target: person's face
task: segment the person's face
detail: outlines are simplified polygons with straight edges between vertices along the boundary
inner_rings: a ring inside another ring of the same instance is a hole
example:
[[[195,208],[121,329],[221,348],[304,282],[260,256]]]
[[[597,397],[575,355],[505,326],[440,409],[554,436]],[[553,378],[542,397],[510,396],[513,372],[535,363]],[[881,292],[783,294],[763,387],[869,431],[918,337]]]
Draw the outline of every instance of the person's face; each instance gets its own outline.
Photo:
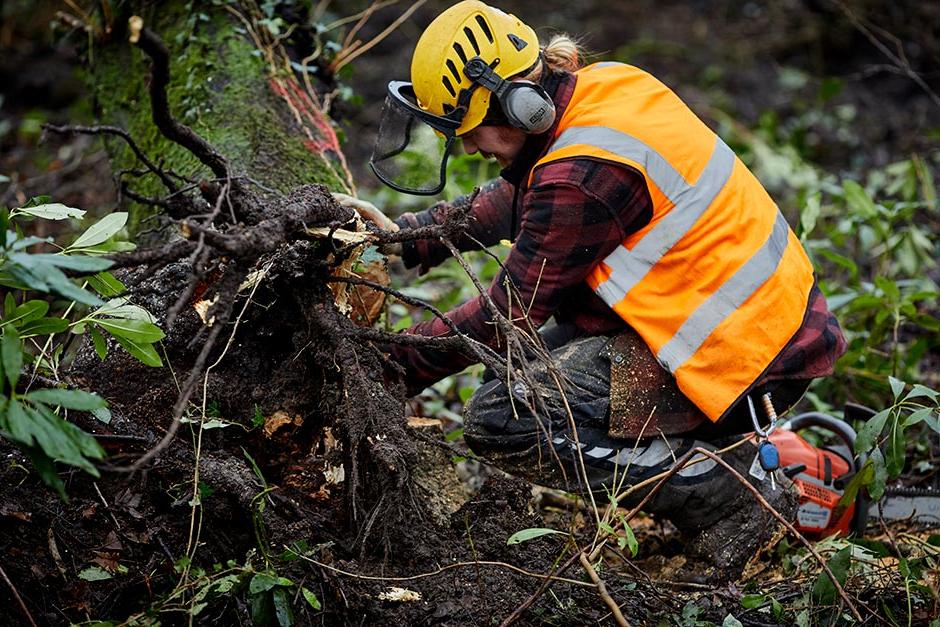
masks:
[[[495,158],[503,168],[508,167],[519,153],[525,141],[525,133],[520,129],[509,126],[479,126],[461,136],[464,149],[467,154],[479,153],[486,158]]]

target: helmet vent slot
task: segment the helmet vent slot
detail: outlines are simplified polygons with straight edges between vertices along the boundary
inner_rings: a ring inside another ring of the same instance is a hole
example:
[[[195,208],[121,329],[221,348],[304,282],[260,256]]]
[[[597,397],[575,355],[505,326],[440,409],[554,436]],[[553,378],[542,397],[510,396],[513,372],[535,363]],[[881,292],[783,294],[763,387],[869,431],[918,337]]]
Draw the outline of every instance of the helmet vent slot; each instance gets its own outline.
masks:
[[[514,34],[508,34],[508,38],[513,45],[518,52],[522,50],[529,44],[521,38]]]
[[[446,64],[453,76],[455,81],[459,84],[462,80],[461,76],[459,72],[455,63],[451,59],[447,59]]]
[[[490,44],[496,43],[495,42],[493,35],[485,19],[480,15],[476,15],[475,18],[480,27]]]
[[[452,97],[456,97],[456,91],[448,77],[444,76],[442,79],[442,83],[449,93],[450,93]]]
[[[468,39],[474,51],[476,57],[480,54],[480,48],[477,42],[476,37],[473,32],[469,27],[464,27],[464,32]]]
[[[467,64],[468,58],[462,46],[458,42],[454,42],[453,48],[463,64]]]

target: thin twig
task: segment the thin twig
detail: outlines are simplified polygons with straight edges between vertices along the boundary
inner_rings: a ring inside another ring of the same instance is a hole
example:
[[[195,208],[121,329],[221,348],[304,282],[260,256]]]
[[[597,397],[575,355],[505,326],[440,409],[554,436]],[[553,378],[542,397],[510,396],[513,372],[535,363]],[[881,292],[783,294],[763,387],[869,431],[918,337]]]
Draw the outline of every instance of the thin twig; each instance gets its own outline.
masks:
[[[400,16],[390,25],[366,44],[360,46],[353,51],[341,56],[342,53],[338,54],[330,68],[333,73],[338,72],[341,68],[350,63],[379,43],[395,30],[419,8],[428,0],[417,0]]]
[[[600,578],[584,552],[579,552],[579,559],[582,566],[596,587],[599,595],[604,602],[611,610],[611,612],[618,625],[622,627],[629,627],[629,623],[622,614],[618,605],[610,595],[603,580]]]
[[[112,520],[115,526],[116,531],[120,531],[121,527],[112,510],[109,504],[103,495],[98,486],[97,482],[93,482],[93,486],[98,496]]]
[[[548,575],[543,576],[543,580],[539,587],[508,616],[501,622],[499,627],[508,627],[522,616],[522,615],[544,592],[548,587],[551,582],[553,577],[560,573],[564,572],[574,564],[579,559],[580,551],[574,554],[563,564],[557,568]]]
[[[112,135],[119,137],[124,140],[140,162],[150,171],[158,176],[171,193],[177,190],[176,184],[168,174],[154,164],[142,151],[127,131],[121,128],[113,126],[54,125],[46,123],[42,125],[43,129],[59,134]]]
[[[20,608],[32,627],[36,627],[36,623],[16,588],[1,566],[0,569],[0,575],[3,579],[10,589]]]
[[[899,53],[892,52],[852,10],[845,4],[839,0],[832,1],[841,10],[856,29],[874,46],[892,62],[896,65],[900,73],[906,76],[922,89],[934,104],[940,107],[940,97],[912,67],[904,55],[902,45],[897,41]],[[878,29],[892,39],[897,39],[882,29]]]
[[[361,580],[376,581],[388,581],[397,582],[412,581],[435,576],[455,568],[487,566],[502,568],[533,578],[543,579],[547,578],[551,581],[561,582],[582,587],[595,588],[593,584],[579,580],[536,573],[505,562],[495,561],[466,561],[445,565],[433,571],[410,576],[401,576],[397,577],[364,575],[343,570],[320,562],[306,556],[297,554],[300,558],[313,564],[341,575]]]

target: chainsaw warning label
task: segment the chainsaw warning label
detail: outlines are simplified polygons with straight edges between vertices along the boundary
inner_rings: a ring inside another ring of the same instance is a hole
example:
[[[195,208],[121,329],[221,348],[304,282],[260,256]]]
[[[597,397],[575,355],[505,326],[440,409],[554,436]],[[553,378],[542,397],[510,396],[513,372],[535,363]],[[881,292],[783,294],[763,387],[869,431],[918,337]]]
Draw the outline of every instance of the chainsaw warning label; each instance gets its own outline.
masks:
[[[829,523],[831,512],[832,511],[813,502],[804,502],[799,508],[797,514],[797,521],[801,528],[808,529],[824,529]]]

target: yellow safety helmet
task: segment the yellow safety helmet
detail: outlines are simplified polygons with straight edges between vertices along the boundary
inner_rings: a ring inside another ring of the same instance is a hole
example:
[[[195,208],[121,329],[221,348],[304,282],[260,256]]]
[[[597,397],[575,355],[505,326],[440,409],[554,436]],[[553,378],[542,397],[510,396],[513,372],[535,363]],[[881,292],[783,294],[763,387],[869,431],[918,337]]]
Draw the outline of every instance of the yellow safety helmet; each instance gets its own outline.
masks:
[[[488,122],[511,125],[529,133],[542,133],[550,128],[555,117],[555,108],[551,98],[540,85],[523,80],[510,80],[535,68],[541,56],[535,31],[513,16],[475,0],[464,0],[446,10],[431,23],[419,39],[412,60],[411,81],[392,81],[388,84],[386,101],[370,165],[377,176],[392,188],[408,193],[431,195],[441,192],[445,184],[447,161],[456,139],[487,121],[487,114],[491,109],[495,112]],[[494,95],[499,106],[490,106]]]
[[[539,45],[535,31],[516,17],[476,0],[464,0],[444,11],[427,27],[416,45],[411,64],[411,80],[420,108],[436,116],[445,116],[458,108],[461,91],[474,90],[456,133],[458,137],[478,126],[488,111],[492,92],[487,89],[473,89],[474,83],[464,75],[464,67],[471,58],[478,57],[488,64],[499,78],[508,79],[533,67],[539,57]]]

